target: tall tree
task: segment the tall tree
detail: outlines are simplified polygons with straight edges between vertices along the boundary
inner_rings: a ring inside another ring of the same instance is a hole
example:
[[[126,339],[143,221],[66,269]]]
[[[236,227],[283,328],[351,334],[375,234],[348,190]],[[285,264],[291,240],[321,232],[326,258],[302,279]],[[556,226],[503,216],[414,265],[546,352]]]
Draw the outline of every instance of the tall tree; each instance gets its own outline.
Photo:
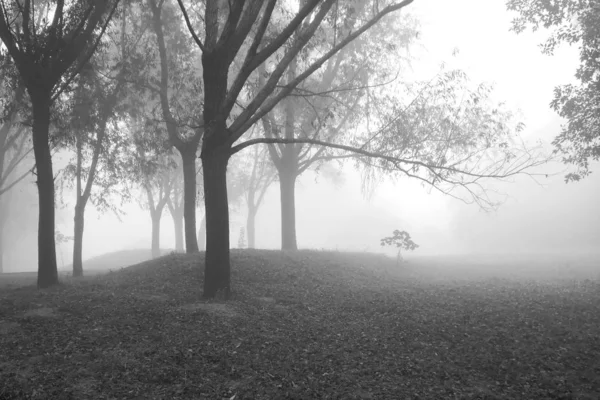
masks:
[[[52,104],[92,55],[118,4],[118,0],[82,0],[68,4],[63,1],[39,1],[7,2],[3,0],[0,3],[0,36],[14,62],[30,98],[33,118],[32,135],[39,197],[38,250],[38,288],[47,287],[58,283],[55,241],[55,203],[54,178],[49,140],[49,130]]]
[[[158,257],[160,253],[160,226],[163,212],[169,200],[174,180],[177,179],[178,174],[177,164],[173,158],[172,147],[162,124],[152,123],[141,116],[135,117],[129,116],[126,120],[128,130],[132,140],[129,155],[129,174],[131,181],[143,191],[144,200],[140,201],[141,206],[149,210],[152,223],[151,247],[152,257]]]
[[[111,122],[115,124],[119,106],[125,93],[126,81],[129,71],[137,69],[130,56],[131,48],[136,46],[135,30],[128,26],[135,23],[130,10],[129,6],[120,13],[120,18],[105,34],[105,44],[94,56],[84,68],[76,81],[76,87],[71,97],[72,113],[70,130],[74,137],[75,153],[75,160],[62,177],[75,179],[76,198],[74,218],[73,255],[73,277],[83,276],[83,248],[84,218],[86,205],[90,201],[102,206],[108,206],[106,199],[110,198],[111,192],[122,180],[119,168],[119,150],[122,135],[110,127]]]
[[[578,44],[580,52],[580,64],[575,75],[580,84],[576,85],[569,84],[556,87],[551,106],[560,116],[566,119],[567,123],[562,127],[562,131],[554,140],[555,153],[561,155],[564,163],[574,165],[576,171],[566,174],[566,181],[577,181],[591,174],[589,164],[591,160],[600,161],[600,5],[597,0],[559,0],[555,1],[509,0],[507,4],[508,9],[519,13],[513,21],[512,29],[519,34],[529,27],[535,31],[542,27],[550,30],[550,35],[543,47],[543,52],[552,56],[557,46],[563,43],[571,45]]]
[[[417,35],[417,23],[411,18],[403,15],[403,19],[387,19],[329,59],[322,68],[297,86],[290,95],[263,118],[263,126],[267,137],[291,139],[298,138],[310,138],[333,142],[339,141],[351,126],[359,125],[362,118],[367,115],[370,102],[364,100],[368,94],[370,85],[377,87],[394,80],[393,75],[398,76],[403,68],[403,55]],[[315,167],[329,159],[327,147],[312,145],[308,143],[285,143],[268,146],[270,156],[277,171],[280,189],[281,215],[281,248],[285,250],[297,250],[295,202],[295,187],[297,179],[307,170]],[[316,42],[316,46],[330,46],[339,34],[343,35],[348,32],[335,32],[336,25],[324,23],[318,33],[321,40]],[[304,48],[297,61],[292,62],[287,72],[287,81],[294,81],[298,70],[303,70],[302,64],[312,62],[306,53],[315,52],[315,47]],[[367,2],[363,2],[350,13],[343,29],[352,29],[356,21],[368,15]],[[263,73],[259,78],[264,82]]]
[[[451,165],[444,159],[427,158],[416,160],[406,157],[396,157],[394,150],[402,143],[394,128],[402,129],[388,120],[385,131],[387,141],[377,140],[379,153],[364,144],[339,144],[308,138],[256,138],[234,145],[254,124],[258,122],[280,102],[291,94],[297,86],[325,64],[328,60],[386,16],[407,6],[412,0],[382,2],[373,0],[366,7],[371,13],[353,22],[354,26],[349,28],[345,25],[353,19],[348,17],[362,1],[339,2],[335,0],[307,0],[295,3],[274,0],[225,2],[209,1],[198,6],[203,15],[204,35],[199,36],[187,13],[183,0],[178,0],[188,27],[202,54],[204,89],[203,115],[204,131],[201,154],[207,227],[207,243],[204,280],[204,297],[213,297],[221,290],[226,298],[230,291],[229,217],[226,173],[230,156],[248,146],[260,143],[308,143],[359,154],[366,159],[385,160],[379,163],[382,169],[392,169],[416,176],[415,170],[424,169],[429,175],[421,178],[435,184],[441,182],[468,188],[479,185],[482,178],[512,176],[537,163],[525,154],[512,163],[503,159],[494,164],[460,163],[459,153]],[[310,40],[321,40],[314,35],[325,19],[338,22],[333,24],[337,39],[328,46],[318,47]],[[256,70],[262,63],[266,63],[264,84],[257,89],[248,89],[248,82],[256,82]],[[311,61],[300,64],[294,61],[307,45],[317,50],[307,54]],[[293,64],[303,68],[296,71],[294,79],[281,81]],[[454,117],[448,114],[448,121]]]
[[[196,173],[196,160],[199,143],[203,132],[199,127],[201,123],[195,116],[201,103],[186,101],[185,93],[191,94],[202,90],[200,75],[195,66],[199,62],[193,43],[182,27],[176,8],[170,2],[162,0],[148,0],[148,4],[151,11],[151,22],[158,50],[158,59],[160,67],[160,77],[157,91],[159,95],[162,115],[171,143],[180,153],[183,164],[184,192],[183,196],[186,252],[191,253],[198,252],[198,241],[196,235],[196,192],[197,188]]]
[[[373,4],[373,14],[366,20],[357,21],[355,28],[328,49],[314,57],[314,61],[283,87],[278,87],[281,78],[298,54],[309,42],[325,18],[338,18],[339,7],[334,7],[338,2],[334,0],[309,0],[300,2],[300,7],[295,9],[293,4],[274,0],[264,1],[240,1],[228,3],[217,1],[207,1],[202,10],[204,34],[203,39],[199,37],[186,10],[183,0],[178,1],[191,34],[202,53],[204,92],[203,113],[204,135],[202,143],[201,157],[203,169],[207,232],[207,245],[204,284],[204,296],[213,298],[220,289],[228,297],[230,288],[229,228],[226,175],[227,166],[235,142],[301,82],[322,66],[327,60],[387,15],[410,4],[412,0],[394,2],[379,10],[379,1]],[[271,64],[267,81],[246,104],[231,115],[250,76],[259,66],[269,60]],[[344,16],[339,14],[341,22]]]

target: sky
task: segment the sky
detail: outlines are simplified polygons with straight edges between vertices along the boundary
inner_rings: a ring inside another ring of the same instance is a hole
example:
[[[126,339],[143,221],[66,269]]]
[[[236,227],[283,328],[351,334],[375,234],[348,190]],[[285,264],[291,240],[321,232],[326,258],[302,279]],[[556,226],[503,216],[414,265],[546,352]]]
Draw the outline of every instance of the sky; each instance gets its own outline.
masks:
[[[594,174],[581,183],[564,184],[561,164],[547,167],[547,172],[559,174],[535,181],[525,177],[492,186],[509,196],[497,212],[484,213],[475,205],[468,205],[434,192],[409,179],[381,183],[369,197],[362,194],[360,176],[350,167],[340,171],[340,182],[334,185],[323,176],[309,172],[299,179],[297,189],[297,232],[299,248],[380,251],[379,240],[396,229],[407,230],[420,246],[415,255],[494,253],[590,252],[599,248],[600,240],[600,169],[596,164]],[[419,60],[413,67],[414,74],[425,77],[432,76],[443,62],[466,70],[472,80],[495,83],[495,97],[515,110],[520,110],[527,127],[522,136],[532,143],[539,139],[548,144],[560,131],[561,120],[549,107],[554,87],[572,81],[578,62],[577,48],[560,48],[553,57],[542,54],[539,48],[545,32],[516,34],[510,31],[511,15],[507,12],[503,1],[459,0],[415,0],[407,10],[421,20]],[[86,228],[84,242],[84,259],[111,251],[150,247],[150,218],[146,211],[137,210],[134,204],[124,207],[128,215],[120,222],[110,214],[100,215],[90,207],[86,212]],[[257,217],[257,247],[278,248],[280,244],[279,194],[276,182],[270,189]],[[168,248],[174,246],[172,221],[166,212],[162,224],[161,243]],[[72,231],[72,208],[59,210],[58,230],[68,234]],[[238,233],[245,217],[234,213],[231,224],[232,246],[237,244]],[[70,264],[71,248],[62,244],[58,249],[60,265]],[[35,256],[30,253],[29,257],[18,262],[18,269],[35,269]],[[35,221],[29,223],[32,229],[22,241],[23,245],[35,239]]]

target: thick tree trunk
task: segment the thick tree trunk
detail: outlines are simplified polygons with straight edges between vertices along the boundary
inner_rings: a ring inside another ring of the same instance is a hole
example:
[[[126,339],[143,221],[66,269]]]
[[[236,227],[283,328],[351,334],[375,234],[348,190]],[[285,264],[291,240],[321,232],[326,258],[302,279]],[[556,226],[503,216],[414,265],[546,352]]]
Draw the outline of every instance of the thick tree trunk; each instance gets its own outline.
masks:
[[[205,214],[202,218],[198,232],[198,242],[199,250],[203,252],[206,248],[206,216]]]
[[[84,228],[84,206],[78,199],[78,203],[75,208],[74,225],[73,262],[73,277],[79,277],[83,276],[82,252],[82,248]]]
[[[206,220],[206,244],[204,290],[204,298],[214,298],[219,290],[223,290],[225,298],[229,298],[230,290],[230,274],[229,211],[227,193],[226,173],[229,154],[222,151],[213,151],[211,154],[202,158],[204,185]]]
[[[175,210],[172,214],[174,224],[175,236],[175,250],[178,252],[184,252],[184,220],[183,216],[179,210]]]
[[[184,185],[184,215],[185,235],[186,251],[188,254],[199,252],[196,234],[196,192],[197,188],[196,181],[196,165],[195,163],[196,153],[195,149],[191,150],[181,152],[180,151],[183,163]]]
[[[257,210],[256,209],[252,207],[248,207],[247,223],[246,226],[248,241],[248,248],[253,249],[255,248],[255,222],[256,214]]]
[[[152,215],[152,231],[151,252],[152,258],[160,257],[160,230],[161,214],[157,212]]]
[[[279,175],[280,189],[281,215],[281,220],[282,250],[297,250],[296,227],[295,202],[295,190],[296,174],[284,171],[280,171]]]
[[[50,101],[50,93],[30,93],[33,109],[33,125],[32,132],[34,153],[35,157],[39,200],[38,243],[38,279],[37,284],[39,288],[44,288],[58,284],[58,277],[55,242],[55,213],[54,180],[51,153],[49,145]]]

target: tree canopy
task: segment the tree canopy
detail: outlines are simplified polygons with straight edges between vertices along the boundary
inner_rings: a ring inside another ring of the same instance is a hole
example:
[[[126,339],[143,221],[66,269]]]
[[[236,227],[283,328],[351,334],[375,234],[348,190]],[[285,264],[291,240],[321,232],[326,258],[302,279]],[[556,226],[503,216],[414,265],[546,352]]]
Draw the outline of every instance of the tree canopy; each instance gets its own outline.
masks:
[[[555,1],[511,0],[507,2],[508,9],[519,13],[514,19],[512,29],[518,34],[529,28],[535,31],[543,27],[549,31],[549,36],[541,48],[544,53],[552,55],[559,44],[578,45],[580,57],[580,64],[575,74],[578,85],[568,84],[556,87],[551,106],[557,113],[567,121],[559,135],[554,139],[555,153],[562,156],[564,163],[575,166],[575,170],[566,174],[566,181],[577,181],[591,174],[589,161],[600,161],[600,4],[595,0],[559,0]]]
[[[83,228],[83,209],[88,198],[102,203],[104,191],[92,192],[93,183],[111,188],[120,179],[145,190],[157,234],[161,214],[166,205],[179,222],[183,211],[186,251],[196,252],[196,192],[200,187],[205,208],[206,234],[204,297],[230,293],[230,205],[244,197],[253,216],[274,176],[265,162],[268,153],[279,178],[283,215],[293,216],[295,178],[307,169],[326,160],[353,160],[367,178],[409,177],[449,195],[492,209],[496,204],[488,196],[482,180],[508,178],[546,162],[544,155],[518,140],[522,126],[502,104],[493,100],[490,86],[470,81],[461,70],[444,70],[428,81],[410,83],[401,77],[399,49],[408,47],[415,40],[418,23],[402,12],[413,0],[377,0],[227,1],[149,0],[125,3],[85,0],[66,2],[23,0],[0,9],[0,35],[25,93],[29,94],[40,209],[39,241],[39,287],[57,284],[54,226],[54,177],[51,150],[55,138],[50,134],[52,124],[75,158],[64,177],[76,180],[79,224],[74,230],[80,259]],[[247,160],[232,156],[253,145],[268,145],[263,149],[254,148]],[[294,219],[290,231],[289,249],[296,249]],[[196,160],[199,156],[202,166],[202,183],[197,182]],[[252,216],[247,221],[250,245],[254,241]],[[103,173],[94,172],[97,166],[105,166]],[[181,157],[174,157],[171,149],[176,148]],[[117,169],[119,174],[103,175]]]

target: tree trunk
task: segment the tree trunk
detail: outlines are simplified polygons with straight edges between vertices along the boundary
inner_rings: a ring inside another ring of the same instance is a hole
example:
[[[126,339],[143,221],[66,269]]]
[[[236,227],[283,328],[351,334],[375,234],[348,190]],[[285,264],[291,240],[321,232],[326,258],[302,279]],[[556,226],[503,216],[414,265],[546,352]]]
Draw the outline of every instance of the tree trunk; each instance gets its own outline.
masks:
[[[229,214],[226,174],[229,155],[226,151],[212,151],[210,155],[202,157],[204,187],[206,230],[206,245],[204,287],[204,298],[214,298],[219,290],[223,290],[225,298],[229,298],[230,293]]]
[[[179,209],[172,212],[173,222],[174,222],[175,238],[175,248],[177,252],[184,252],[184,220],[183,215]]]
[[[248,249],[255,249],[255,221],[257,209],[252,207],[248,207],[247,223],[246,226],[248,241]]]
[[[54,180],[51,153],[49,145],[50,101],[50,93],[38,93],[32,92],[30,96],[33,108],[33,126],[32,130],[33,146],[35,158],[39,199],[38,244],[38,279],[37,284],[39,288],[44,288],[58,284],[58,277],[55,242],[55,213]]]
[[[185,151],[180,152],[181,154],[183,164],[184,184],[184,217],[185,233],[186,251],[188,254],[199,252],[196,234],[196,192],[197,188],[196,181],[196,166],[195,162],[196,154],[196,149]]]
[[[284,171],[280,171],[279,175],[280,189],[281,215],[281,224],[282,250],[297,250],[296,228],[295,201],[295,190],[296,174]]]
[[[4,258],[5,254],[4,243],[4,238],[5,228],[8,218],[9,213],[8,210],[10,204],[12,193],[9,191],[0,196],[0,273],[4,273]]]
[[[3,248],[4,237],[3,233],[4,233],[3,227],[4,223],[0,214],[0,273],[1,275],[4,271],[4,246]],[[0,213],[1,215],[1,211],[0,209]]]
[[[198,231],[198,242],[199,250],[204,251],[206,248],[206,216],[205,214],[202,218],[199,230]]]
[[[73,277],[79,277],[83,276],[82,252],[82,248],[84,227],[84,209],[85,205],[81,204],[80,199],[78,199],[78,203],[75,208],[74,225],[73,262]]]
[[[160,231],[161,213],[155,212],[152,216],[152,231],[151,252],[152,258],[160,257]]]

